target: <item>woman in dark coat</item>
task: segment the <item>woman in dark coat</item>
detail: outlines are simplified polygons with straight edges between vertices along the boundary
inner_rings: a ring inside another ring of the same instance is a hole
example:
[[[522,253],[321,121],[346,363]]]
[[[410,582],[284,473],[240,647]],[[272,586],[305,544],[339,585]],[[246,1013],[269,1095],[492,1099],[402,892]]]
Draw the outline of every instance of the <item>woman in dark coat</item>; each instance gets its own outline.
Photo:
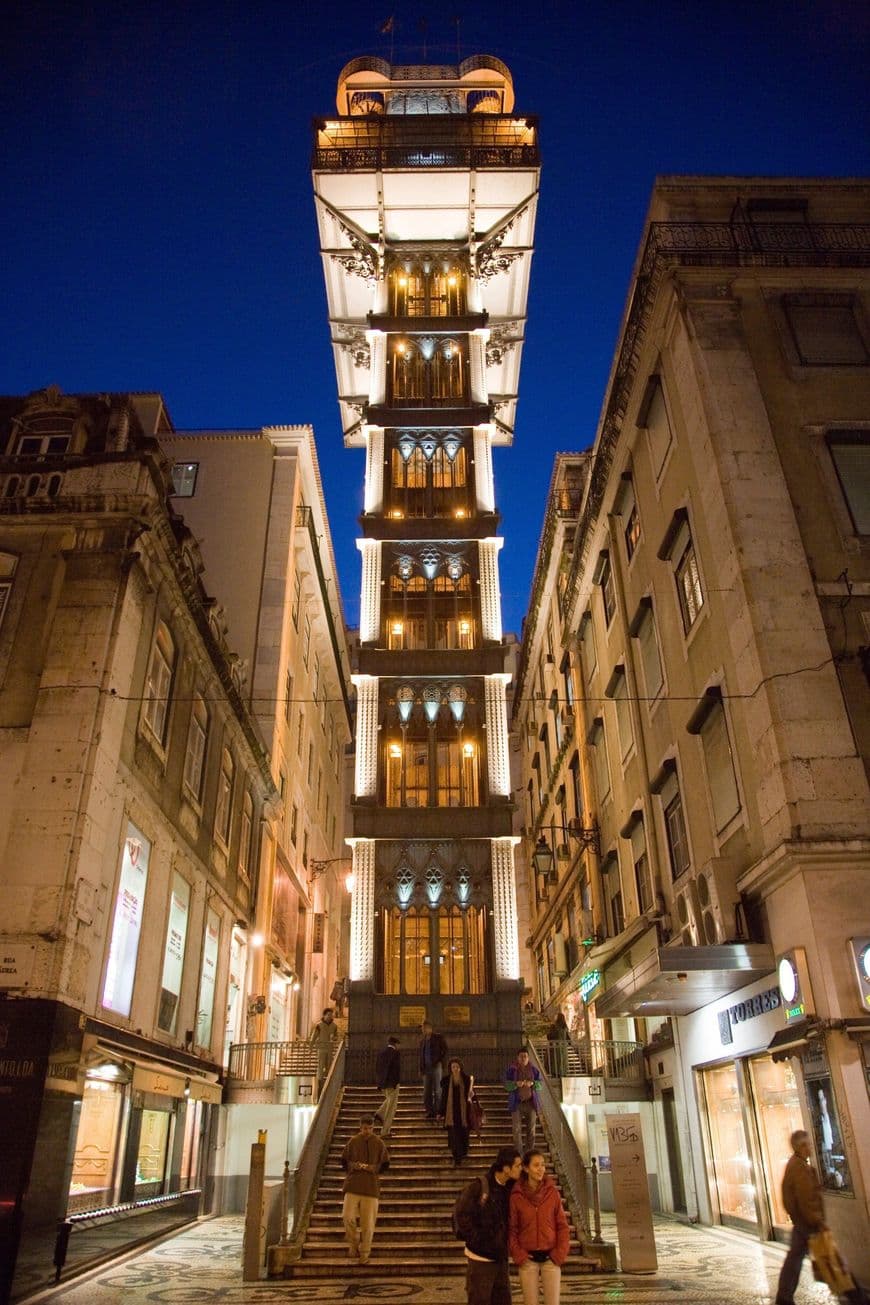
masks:
[[[469,1109],[468,1100],[473,1088],[473,1078],[464,1072],[459,1058],[451,1057],[448,1063],[448,1071],[441,1081],[441,1095],[438,1119],[446,1123],[449,1147],[453,1158],[454,1166],[459,1166],[467,1155],[469,1147]]]

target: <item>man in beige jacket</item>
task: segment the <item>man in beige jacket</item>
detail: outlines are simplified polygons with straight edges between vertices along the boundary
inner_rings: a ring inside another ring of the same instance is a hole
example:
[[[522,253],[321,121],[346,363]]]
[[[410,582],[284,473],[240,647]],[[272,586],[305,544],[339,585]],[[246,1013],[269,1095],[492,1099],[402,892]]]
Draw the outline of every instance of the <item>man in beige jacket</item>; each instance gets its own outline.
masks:
[[[349,1249],[348,1258],[364,1266],[369,1260],[379,1201],[379,1173],[389,1167],[389,1154],[382,1140],[373,1133],[373,1116],[367,1114],[361,1118],[358,1132],[349,1140],[342,1153],[340,1162],[347,1175],[343,1188],[343,1222]]]

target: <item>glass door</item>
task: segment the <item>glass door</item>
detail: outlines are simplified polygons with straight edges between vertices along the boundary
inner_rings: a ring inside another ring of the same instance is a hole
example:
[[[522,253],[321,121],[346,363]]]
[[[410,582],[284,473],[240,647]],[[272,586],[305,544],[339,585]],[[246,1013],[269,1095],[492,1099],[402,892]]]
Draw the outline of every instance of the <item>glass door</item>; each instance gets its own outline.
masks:
[[[755,1177],[744,1120],[738,1077],[738,1066],[733,1062],[700,1071],[710,1141],[713,1207],[718,1206],[722,1223],[755,1229],[758,1224]]]
[[[764,1182],[769,1205],[772,1225],[781,1239],[787,1240],[790,1234],[791,1222],[782,1203],[781,1182],[784,1169],[791,1154],[790,1137],[793,1132],[803,1127],[797,1083],[791,1061],[776,1063],[768,1056],[759,1056],[749,1060],[749,1068],[761,1153]]]

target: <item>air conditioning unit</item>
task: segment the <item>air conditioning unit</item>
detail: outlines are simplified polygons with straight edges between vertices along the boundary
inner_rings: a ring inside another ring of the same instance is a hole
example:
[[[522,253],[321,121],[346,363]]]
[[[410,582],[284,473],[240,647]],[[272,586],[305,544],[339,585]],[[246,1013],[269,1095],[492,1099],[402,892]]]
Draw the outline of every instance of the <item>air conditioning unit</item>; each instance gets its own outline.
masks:
[[[675,894],[674,899],[675,932],[679,934],[681,944],[688,946],[696,946],[701,939],[700,918],[700,905],[698,901],[697,888],[694,881],[690,881],[684,890]]]
[[[738,869],[736,861],[726,857],[713,858],[698,872],[696,880],[699,906],[701,914],[701,927],[702,941],[709,946],[734,939],[737,931],[735,913],[736,906],[740,899],[736,884]]]
[[[571,706],[563,705],[560,714],[563,725],[568,726],[574,726],[574,711]]]

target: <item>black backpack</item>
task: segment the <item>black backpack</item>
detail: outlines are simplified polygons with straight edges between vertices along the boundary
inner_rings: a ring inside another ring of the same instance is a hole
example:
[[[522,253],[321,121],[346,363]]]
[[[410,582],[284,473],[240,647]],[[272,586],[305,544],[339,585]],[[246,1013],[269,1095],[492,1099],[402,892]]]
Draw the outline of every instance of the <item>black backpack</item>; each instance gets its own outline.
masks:
[[[477,1194],[476,1199],[480,1201],[483,1188],[483,1181],[480,1177],[473,1179],[462,1188],[454,1203],[451,1216],[453,1233],[456,1238],[461,1241],[465,1241],[464,1234],[460,1231],[458,1219],[460,1208],[464,1203],[467,1193],[473,1184],[477,1189]]]

